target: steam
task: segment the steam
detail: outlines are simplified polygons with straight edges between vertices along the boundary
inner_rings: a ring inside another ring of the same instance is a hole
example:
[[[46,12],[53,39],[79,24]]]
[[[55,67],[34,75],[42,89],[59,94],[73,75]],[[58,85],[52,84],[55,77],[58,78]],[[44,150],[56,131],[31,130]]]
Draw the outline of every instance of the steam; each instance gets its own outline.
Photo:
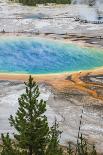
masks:
[[[103,22],[103,0],[73,0],[72,3],[78,5],[79,10],[78,15],[78,17],[79,19],[93,22],[100,22],[98,21]]]

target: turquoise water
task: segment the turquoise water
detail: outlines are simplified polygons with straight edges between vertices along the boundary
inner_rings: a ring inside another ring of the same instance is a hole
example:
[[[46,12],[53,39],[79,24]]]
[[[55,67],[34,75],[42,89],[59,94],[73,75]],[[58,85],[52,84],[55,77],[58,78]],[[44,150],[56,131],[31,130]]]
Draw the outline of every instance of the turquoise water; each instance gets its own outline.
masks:
[[[103,50],[99,50],[90,48],[82,48],[78,46],[71,44],[65,44],[60,42],[50,41],[40,39],[26,38],[15,38],[11,39],[8,38],[4,39],[0,39],[0,72],[20,73],[37,74],[56,73],[74,71],[85,70],[103,66]]]

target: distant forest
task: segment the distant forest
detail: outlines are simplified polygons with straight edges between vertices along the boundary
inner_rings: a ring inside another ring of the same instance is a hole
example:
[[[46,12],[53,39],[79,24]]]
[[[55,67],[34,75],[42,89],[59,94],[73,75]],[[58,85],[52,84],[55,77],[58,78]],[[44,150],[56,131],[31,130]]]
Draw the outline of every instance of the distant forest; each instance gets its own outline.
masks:
[[[34,6],[37,4],[45,4],[45,5],[49,3],[63,4],[70,4],[71,2],[71,0],[9,0],[12,1],[22,3],[23,5],[27,5]]]

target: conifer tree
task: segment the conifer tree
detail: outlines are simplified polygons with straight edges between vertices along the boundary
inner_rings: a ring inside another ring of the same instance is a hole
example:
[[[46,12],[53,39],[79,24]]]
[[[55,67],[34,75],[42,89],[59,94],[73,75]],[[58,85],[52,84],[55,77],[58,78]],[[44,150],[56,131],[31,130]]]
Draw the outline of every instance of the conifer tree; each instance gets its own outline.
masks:
[[[11,1],[18,2],[23,4],[24,5],[36,6],[34,5],[38,4],[44,4],[51,3],[64,4],[70,4],[71,2],[71,0],[8,0]]]
[[[13,145],[8,133],[7,134],[5,137],[3,133],[1,136],[2,142],[3,143],[2,146],[2,150],[1,155],[16,155],[14,150],[12,146]]]
[[[83,139],[82,133],[78,140],[77,145],[77,155],[88,155],[88,149],[87,151],[88,148],[87,143],[85,139],[84,137]]]
[[[93,149],[90,155],[97,155],[97,153],[94,145],[93,144]]]
[[[69,144],[67,148],[67,155],[73,155],[73,151],[74,152],[70,142],[69,143]]]
[[[15,142],[10,139],[9,133],[5,134],[7,135],[1,134],[2,144],[2,150],[1,155],[27,155],[27,152],[25,151],[20,151],[18,147],[16,146]]]
[[[52,127],[51,126],[50,135],[50,140],[47,150],[46,155],[63,155],[63,152],[60,146],[59,141],[61,135],[61,131],[57,128],[59,128],[59,123],[58,125],[56,118],[55,121]]]
[[[25,83],[26,88],[26,92],[23,94],[21,96],[18,100],[19,104],[19,107],[16,113],[15,117],[14,118],[11,114],[9,121],[10,119],[10,124],[17,130],[17,134],[13,134],[16,139],[20,147],[24,149],[28,150],[28,155],[33,155],[33,153],[36,155],[44,155],[45,151],[45,148],[47,144],[48,139],[49,129],[48,125],[47,118],[44,114],[44,113],[46,110],[46,102],[42,100],[39,101],[38,98],[40,94],[38,86],[33,80],[33,79],[30,75],[28,82]]]

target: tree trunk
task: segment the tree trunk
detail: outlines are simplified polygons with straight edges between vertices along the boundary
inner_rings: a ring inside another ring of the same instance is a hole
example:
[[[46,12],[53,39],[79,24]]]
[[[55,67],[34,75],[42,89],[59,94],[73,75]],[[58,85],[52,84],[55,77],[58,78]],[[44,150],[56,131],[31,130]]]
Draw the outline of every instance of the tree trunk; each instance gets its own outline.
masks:
[[[27,155],[32,155],[33,154],[32,147],[33,146],[29,146],[29,154]]]

